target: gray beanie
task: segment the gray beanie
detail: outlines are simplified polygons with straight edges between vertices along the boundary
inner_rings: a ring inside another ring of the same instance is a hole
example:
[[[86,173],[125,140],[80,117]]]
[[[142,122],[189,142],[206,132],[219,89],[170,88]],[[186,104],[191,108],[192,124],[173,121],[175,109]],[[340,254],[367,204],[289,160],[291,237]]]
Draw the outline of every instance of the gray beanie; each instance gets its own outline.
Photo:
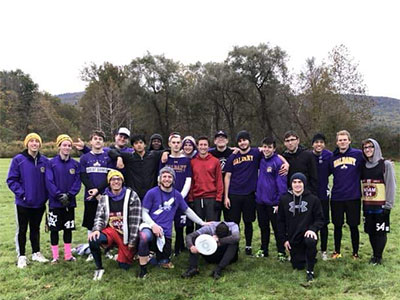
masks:
[[[160,178],[163,173],[167,173],[171,174],[173,178],[173,182],[175,182],[176,177],[176,173],[175,172],[171,167],[166,166],[161,169],[160,168],[159,174]]]

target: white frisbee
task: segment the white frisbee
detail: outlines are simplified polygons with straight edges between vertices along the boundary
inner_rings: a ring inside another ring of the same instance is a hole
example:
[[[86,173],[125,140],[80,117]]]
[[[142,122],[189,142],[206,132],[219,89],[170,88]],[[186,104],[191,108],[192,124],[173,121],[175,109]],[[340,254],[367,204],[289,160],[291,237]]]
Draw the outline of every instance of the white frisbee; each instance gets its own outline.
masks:
[[[215,239],[210,235],[206,234],[202,234],[198,236],[195,241],[195,245],[200,254],[205,255],[211,255],[216,252],[217,247],[217,243]]]

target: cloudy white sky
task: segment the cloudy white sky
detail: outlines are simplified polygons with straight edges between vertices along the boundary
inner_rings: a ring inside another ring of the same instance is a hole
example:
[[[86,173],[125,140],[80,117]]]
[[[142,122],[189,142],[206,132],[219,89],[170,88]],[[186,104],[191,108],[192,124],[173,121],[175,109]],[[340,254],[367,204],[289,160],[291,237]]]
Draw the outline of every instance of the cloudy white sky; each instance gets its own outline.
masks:
[[[295,71],[299,71],[308,57],[316,57],[319,61],[327,57],[328,52],[336,45],[344,44],[358,63],[370,95],[400,98],[399,77],[400,64],[399,7],[395,1],[342,1],[300,0],[228,1],[223,0],[181,1],[170,0],[120,1],[81,1],[2,0],[0,4],[1,15],[0,20],[1,35],[0,44],[0,70],[13,70],[18,68],[29,74],[42,90],[55,94],[85,90],[85,83],[79,79],[80,70],[91,61],[100,64],[106,61],[116,64],[128,64],[132,59],[142,56],[149,51],[153,54],[164,54],[168,57],[186,63],[223,61],[234,45],[256,45],[269,42],[273,46],[278,45],[290,55],[289,67]]]

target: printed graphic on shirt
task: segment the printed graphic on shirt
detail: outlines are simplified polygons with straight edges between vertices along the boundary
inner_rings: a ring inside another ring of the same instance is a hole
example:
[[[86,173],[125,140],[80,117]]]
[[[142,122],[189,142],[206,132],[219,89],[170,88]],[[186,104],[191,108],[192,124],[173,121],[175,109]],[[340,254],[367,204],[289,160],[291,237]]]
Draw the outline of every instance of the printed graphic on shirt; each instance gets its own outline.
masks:
[[[341,169],[345,169],[349,168],[345,165],[349,165],[356,166],[356,163],[357,159],[353,157],[343,157],[336,159],[333,164],[334,164],[334,168],[336,168],[340,166]]]
[[[249,154],[249,155],[242,156],[234,159],[233,161],[233,165],[237,165],[242,163],[245,162],[250,162],[254,160],[254,156]]]
[[[296,205],[294,201],[293,201],[289,203],[289,211],[293,213],[294,215],[296,209],[300,211],[300,212],[304,212],[308,211],[307,204],[308,206],[308,202],[302,201],[298,204]]]
[[[94,162],[93,165],[94,166],[86,167],[86,173],[108,173],[109,169],[110,168],[105,167],[101,167],[101,164],[96,160],[95,164]],[[90,161],[89,162],[90,164]]]
[[[118,233],[123,234],[123,217],[122,212],[110,212],[109,222],[109,226],[115,229]]]
[[[48,219],[48,225],[51,227],[57,227],[57,226],[56,223],[57,225],[58,216],[53,214],[53,212],[49,212]]]
[[[172,208],[173,202],[174,204],[175,199],[176,198],[172,197],[168,200],[163,202],[163,205],[160,204],[158,209],[154,212],[154,215],[159,215],[163,212],[166,211],[170,211]]]

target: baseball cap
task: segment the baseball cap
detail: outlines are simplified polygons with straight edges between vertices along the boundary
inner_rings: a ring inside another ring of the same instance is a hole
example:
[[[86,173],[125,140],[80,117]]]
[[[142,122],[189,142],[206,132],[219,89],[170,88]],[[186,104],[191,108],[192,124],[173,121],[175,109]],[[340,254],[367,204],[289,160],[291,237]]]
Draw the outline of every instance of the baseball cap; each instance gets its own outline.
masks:
[[[117,134],[121,134],[126,135],[129,139],[130,135],[130,131],[129,129],[125,127],[120,127],[117,133]]]
[[[228,137],[225,131],[221,130],[217,131],[214,137],[215,138],[219,137],[220,136],[224,136],[222,137],[228,138]]]

